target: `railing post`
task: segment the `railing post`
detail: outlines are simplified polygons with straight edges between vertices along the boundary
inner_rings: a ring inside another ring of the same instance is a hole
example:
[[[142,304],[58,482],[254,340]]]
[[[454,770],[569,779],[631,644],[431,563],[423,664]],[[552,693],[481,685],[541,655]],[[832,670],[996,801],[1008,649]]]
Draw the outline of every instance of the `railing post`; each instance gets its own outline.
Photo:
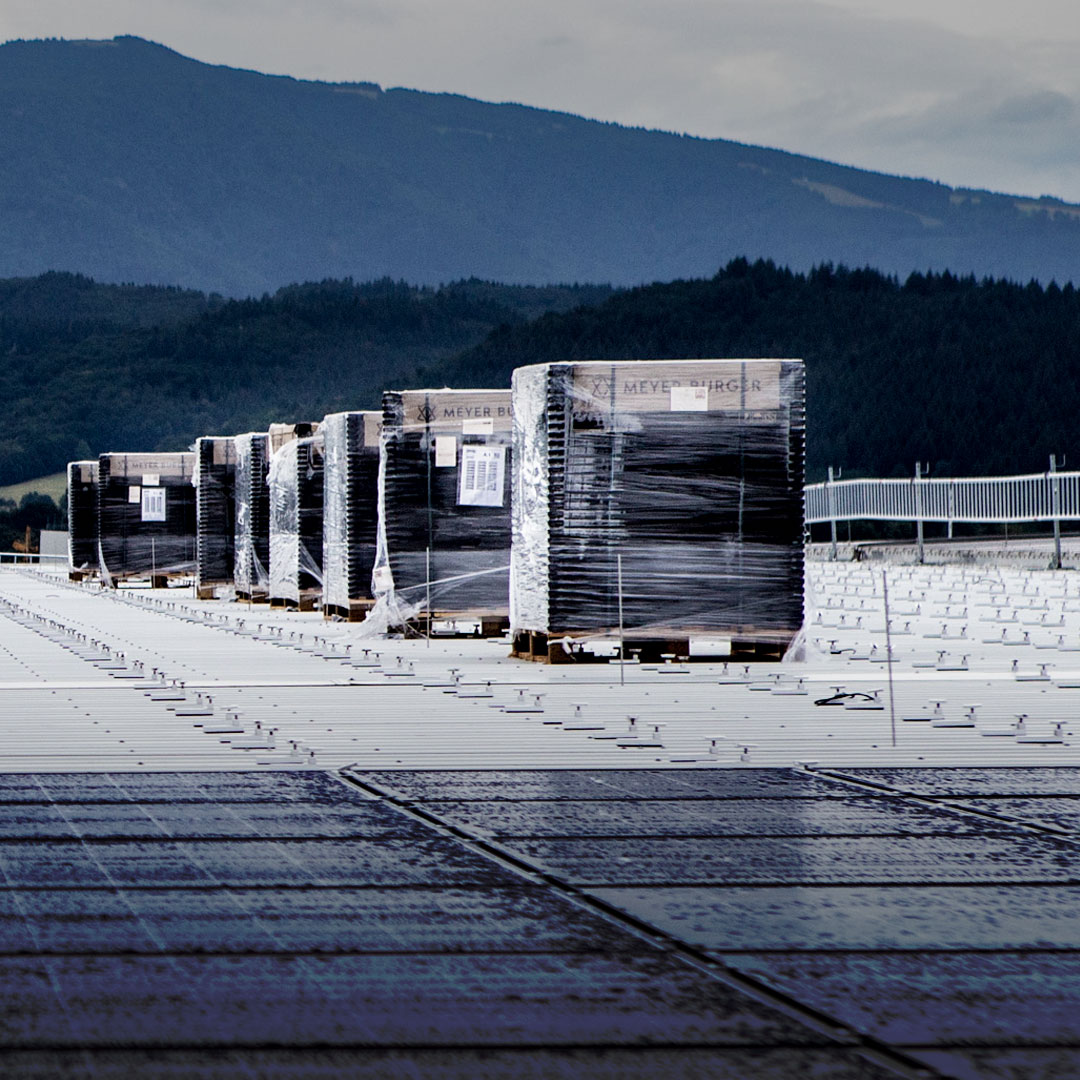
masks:
[[[830,520],[831,538],[830,561],[837,561],[837,528],[835,506],[835,500],[833,488],[834,472],[833,467],[829,465],[826,486],[827,506]]]
[[[949,540],[953,540],[953,520],[955,513],[955,484],[950,481],[948,489],[948,512],[947,535]]]
[[[920,565],[924,563],[923,501],[922,496],[922,462],[917,462],[915,468],[915,493],[918,561]]]
[[[1057,475],[1057,468],[1056,455],[1050,455],[1051,493],[1051,510],[1053,518],[1055,561],[1055,569],[1062,569],[1060,524],[1060,480]]]

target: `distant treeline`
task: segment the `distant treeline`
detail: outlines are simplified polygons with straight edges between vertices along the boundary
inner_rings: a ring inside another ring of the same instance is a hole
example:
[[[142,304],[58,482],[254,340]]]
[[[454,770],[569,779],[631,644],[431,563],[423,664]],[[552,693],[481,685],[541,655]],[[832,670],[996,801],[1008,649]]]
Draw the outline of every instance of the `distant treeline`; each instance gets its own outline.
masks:
[[[804,276],[766,263],[736,259],[712,279],[679,281],[622,291],[594,308],[547,315],[527,325],[498,328],[484,342],[439,372],[461,385],[504,385],[514,367],[532,363],[584,359],[800,356],[807,364],[807,454],[809,479],[820,480],[830,464],[850,475],[911,476],[917,460],[928,464],[936,475],[970,475],[1044,471],[1052,452],[1080,468],[1076,417],[1080,414],[1080,293],[1071,285],[1024,285],[943,274],[913,274],[903,282],[871,270],[822,265]]]
[[[66,514],[67,500],[63,495],[58,506],[50,496],[29,492],[16,504],[13,500],[0,499],[0,551],[7,552],[16,550],[16,543],[25,543],[27,527],[30,531],[31,550],[38,549],[40,529],[67,530]]]
[[[67,462],[109,451],[183,450],[199,435],[264,430],[270,422],[316,419],[333,410],[379,407],[383,388],[415,386],[418,368],[450,358],[484,339],[496,326],[517,324],[546,312],[600,301],[612,292],[608,286],[525,287],[466,281],[435,289],[421,289],[388,280],[359,284],[346,280],[292,286],[258,299],[235,301],[174,288],[101,285],[79,275],[52,273],[35,278],[0,281],[0,397],[5,406],[0,438],[0,486],[63,470]]]
[[[335,409],[378,407],[382,389],[429,385],[506,386],[515,366],[557,360],[768,356],[805,358],[808,378],[808,473],[815,480],[832,464],[850,475],[908,475],[921,460],[940,476],[1042,471],[1052,452],[1080,466],[1074,445],[1080,390],[1075,373],[1080,330],[1080,294],[1072,287],[1024,285],[939,274],[915,274],[903,281],[876,272],[824,265],[801,275],[765,262],[736,259],[712,278],[678,281],[617,292],[606,286],[521,287],[469,280],[429,290],[387,280],[363,284],[345,280],[292,286],[258,299],[234,301],[173,288],[106,286],[69,273],[0,282],[0,398],[6,405],[0,440],[0,485],[59,471],[68,461],[108,451],[185,449],[197,436],[265,429],[271,421],[316,419]]]

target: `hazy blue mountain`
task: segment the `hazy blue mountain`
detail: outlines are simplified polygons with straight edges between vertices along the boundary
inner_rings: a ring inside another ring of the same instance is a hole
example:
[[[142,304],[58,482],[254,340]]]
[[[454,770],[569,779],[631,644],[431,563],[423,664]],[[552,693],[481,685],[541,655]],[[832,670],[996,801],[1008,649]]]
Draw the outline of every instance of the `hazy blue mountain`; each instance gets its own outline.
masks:
[[[102,281],[177,284],[239,296],[273,291],[286,282],[349,276],[364,280],[388,276],[426,284],[476,276],[505,282],[600,281],[623,284],[713,274],[734,256],[767,257],[800,270],[827,260],[899,273],[942,269],[1015,279],[1074,280],[1080,269],[1080,208],[1058,202],[951,189],[938,183],[893,177],[741,144],[621,127],[542,110],[376,86],[309,82],[202,64],[141,39],[126,37],[104,42],[15,41],[0,48],[0,277],[29,276],[53,269],[82,272]]]

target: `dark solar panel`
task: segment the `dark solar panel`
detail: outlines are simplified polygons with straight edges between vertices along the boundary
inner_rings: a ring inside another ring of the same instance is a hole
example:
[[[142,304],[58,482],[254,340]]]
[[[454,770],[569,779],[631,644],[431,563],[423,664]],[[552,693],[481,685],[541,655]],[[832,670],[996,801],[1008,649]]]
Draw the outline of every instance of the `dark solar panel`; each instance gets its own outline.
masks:
[[[749,992],[699,958],[673,951],[652,934],[472,842],[465,828],[455,835],[407,809],[323,773],[129,774],[6,776],[0,784],[0,1069],[5,1076],[504,1077],[823,1077],[858,1080],[898,1075],[845,1043],[828,1023],[767,993]],[[671,777],[619,774],[613,791],[666,791],[659,804],[645,800],[637,809],[702,825],[703,790]],[[570,827],[588,820],[590,803],[499,804],[506,820],[552,828],[556,806]],[[471,827],[482,820],[485,806],[441,803]],[[762,776],[742,794],[774,788],[786,802],[794,784]],[[813,821],[849,816],[861,801],[849,798]],[[753,826],[767,809],[747,800],[735,810]],[[558,791],[560,780],[535,774],[533,790]],[[636,805],[632,800],[601,804],[620,812]],[[469,788],[445,776],[459,797]]]
[[[1080,1052],[1080,888],[1067,777],[1006,770],[890,771],[812,777],[798,771],[360,772],[354,785],[324,773],[9,775],[0,779],[0,1067],[5,1076],[528,1077],[814,1077],[840,1080],[921,1075],[1020,1079],[1070,1075]],[[900,791],[946,787],[951,805]]]

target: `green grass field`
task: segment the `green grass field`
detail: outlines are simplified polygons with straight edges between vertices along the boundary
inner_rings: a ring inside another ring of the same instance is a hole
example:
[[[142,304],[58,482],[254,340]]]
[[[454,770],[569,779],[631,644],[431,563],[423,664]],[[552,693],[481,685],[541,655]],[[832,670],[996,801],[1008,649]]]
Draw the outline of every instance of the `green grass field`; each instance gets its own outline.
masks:
[[[48,495],[58,504],[67,489],[67,481],[66,472],[61,472],[41,477],[14,485],[0,488],[0,499],[13,500],[17,505],[24,495],[33,492]]]

